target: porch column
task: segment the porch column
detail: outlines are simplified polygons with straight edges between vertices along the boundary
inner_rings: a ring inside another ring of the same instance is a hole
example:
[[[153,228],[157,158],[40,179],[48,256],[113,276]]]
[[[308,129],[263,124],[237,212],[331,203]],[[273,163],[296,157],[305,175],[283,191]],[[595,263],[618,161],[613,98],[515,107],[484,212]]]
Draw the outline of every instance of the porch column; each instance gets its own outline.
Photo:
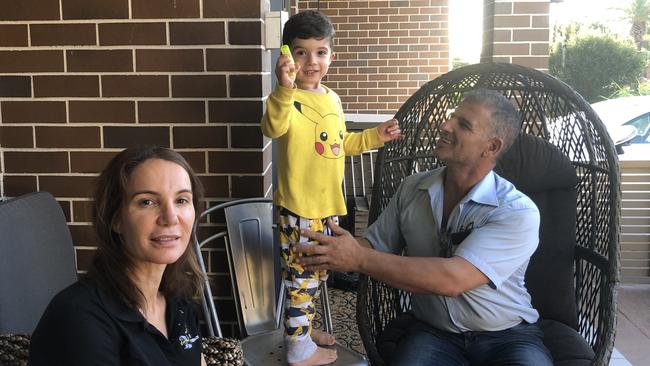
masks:
[[[550,29],[549,28],[549,9],[551,0],[484,0],[484,20],[483,47],[481,57],[481,62],[502,62],[518,64],[544,71],[548,71]]]

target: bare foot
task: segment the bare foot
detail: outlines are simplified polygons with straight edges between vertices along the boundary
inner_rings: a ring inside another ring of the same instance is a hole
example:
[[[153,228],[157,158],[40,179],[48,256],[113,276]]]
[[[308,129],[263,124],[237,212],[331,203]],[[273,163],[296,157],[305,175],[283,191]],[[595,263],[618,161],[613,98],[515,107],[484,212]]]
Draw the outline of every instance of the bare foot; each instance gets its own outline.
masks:
[[[337,353],[335,349],[331,349],[319,347],[317,347],[316,351],[310,357],[305,360],[295,363],[289,363],[290,366],[308,366],[325,365],[333,363],[337,358]]]
[[[314,329],[312,329],[311,334],[311,339],[318,345],[330,346],[334,345],[336,341],[335,340],[334,336],[326,332],[320,330]]]

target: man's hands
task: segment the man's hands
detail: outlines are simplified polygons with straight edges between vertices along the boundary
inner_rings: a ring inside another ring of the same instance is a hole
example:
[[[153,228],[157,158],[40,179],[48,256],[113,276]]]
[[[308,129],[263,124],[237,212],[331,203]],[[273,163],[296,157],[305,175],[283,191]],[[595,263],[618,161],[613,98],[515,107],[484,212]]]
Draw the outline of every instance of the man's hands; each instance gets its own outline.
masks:
[[[288,56],[284,55],[280,55],[277,60],[275,72],[279,83],[284,87],[291,89],[293,88],[297,73],[300,69],[300,65],[293,62],[292,58]]]
[[[363,263],[365,259],[364,252],[367,248],[362,247],[351,234],[328,219],[327,223],[335,236],[330,236],[309,230],[302,230],[300,234],[320,243],[320,245],[298,245],[295,250],[306,255],[296,259],[306,270],[315,271],[326,269],[347,272],[358,272],[362,271]]]
[[[384,142],[392,141],[393,140],[402,137],[401,132],[399,125],[399,121],[393,118],[393,119],[387,121],[382,123],[376,127],[378,131],[380,139]]]

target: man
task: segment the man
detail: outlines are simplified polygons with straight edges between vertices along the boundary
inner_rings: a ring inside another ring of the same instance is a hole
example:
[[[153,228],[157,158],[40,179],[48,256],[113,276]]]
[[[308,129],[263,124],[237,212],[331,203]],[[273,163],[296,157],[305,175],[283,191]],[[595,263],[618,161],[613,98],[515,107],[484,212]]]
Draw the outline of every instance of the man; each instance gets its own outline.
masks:
[[[550,354],[542,342],[542,333],[537,326],[538,314],[531,304],[530,297],[524,285],[524,275],[531,256],[538,246],[539,213],[533,202],[510,183],[492,171],[498,159],[513,143],[520,129],[519,115],[512,104],[497,92],[486,90],[469,91],[450,117],[441,127],[435,153],[445,167],[407,177],[376,222],[369,228],[365,238],[357,241],[347,232],[330,222],[334,236],[329,237],[305,229],[304,235],[322,244],[317,246],[302,247],[298,250],[307,255],[299,260],[309,270],[329,269],[361,272],[401,289],[412,292],[412,320],[389,363],[395,365],[552,365]]]

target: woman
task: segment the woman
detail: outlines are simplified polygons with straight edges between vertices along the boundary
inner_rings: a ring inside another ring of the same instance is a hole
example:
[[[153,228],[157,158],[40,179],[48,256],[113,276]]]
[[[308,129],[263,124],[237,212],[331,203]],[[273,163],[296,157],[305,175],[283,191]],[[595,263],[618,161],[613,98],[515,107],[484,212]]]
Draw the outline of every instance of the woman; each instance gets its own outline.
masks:
[[[86,277],[59,293],[50,303],[33,334],[30,350],[30,365],[206,365],[201,352],[202,347],[197,314],[189,300],[202,290],[202,278],[195,252],[188,244],[193,240],[192,229],[202,195],[202,186],[191,168],[181,155],[169,149],[156,147],[143,147],[124,150],[111,160],[100,176],[94,198],[93,224],[97,238],[98,250]]]

